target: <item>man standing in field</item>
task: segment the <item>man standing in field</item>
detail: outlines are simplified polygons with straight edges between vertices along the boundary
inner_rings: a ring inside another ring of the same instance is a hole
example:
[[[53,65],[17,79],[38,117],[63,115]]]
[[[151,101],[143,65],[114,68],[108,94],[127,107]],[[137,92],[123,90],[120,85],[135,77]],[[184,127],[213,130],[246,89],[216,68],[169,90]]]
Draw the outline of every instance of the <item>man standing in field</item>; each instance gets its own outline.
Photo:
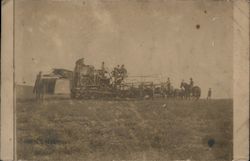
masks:
[[[125,64],[123,64],[120,69],[120,71],[122,79],[126,78],[127,76],[127,71],[124,65]]]
[[[209,89],[208,92],[207,100],[211,99],[212,92],[210,87]]]
[[[169,92],[171,84],[170,79],[168,76],[167,83],[166,82],[167,86],[167,89]]]
[[[37,94],[36,95],[36,99],[38,100],[42,98],[41,97],[43,98],[43,82],[41,81],[42,77],[42,72],[40,71],[36,78],[35,84],[33,89],[33,93]]]
[[[193,80],[194,79],[190,78],[190,88],[192,88],[194,84]]]

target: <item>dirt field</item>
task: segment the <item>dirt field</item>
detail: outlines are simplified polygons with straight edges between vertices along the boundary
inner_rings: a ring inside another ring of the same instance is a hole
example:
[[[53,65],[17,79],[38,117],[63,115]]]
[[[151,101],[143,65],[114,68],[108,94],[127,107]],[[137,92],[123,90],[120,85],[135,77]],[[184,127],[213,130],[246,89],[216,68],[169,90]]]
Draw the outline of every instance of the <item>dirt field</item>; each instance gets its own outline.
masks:
[[[148,161],[183,160],[202,160],[213,161],[232,160],[232,112],[233,100],[213,100],[209,101],[203,100],[196,101],[170,100],[163,99],[130,101],[80,100],[58,99],[56,100],[48,100],[41,104],[31,100],[17,102],[17,113],[18,159],[33,160],[65,160],[78,161],[82,160],[91,161],[118,161],[125,160]]]

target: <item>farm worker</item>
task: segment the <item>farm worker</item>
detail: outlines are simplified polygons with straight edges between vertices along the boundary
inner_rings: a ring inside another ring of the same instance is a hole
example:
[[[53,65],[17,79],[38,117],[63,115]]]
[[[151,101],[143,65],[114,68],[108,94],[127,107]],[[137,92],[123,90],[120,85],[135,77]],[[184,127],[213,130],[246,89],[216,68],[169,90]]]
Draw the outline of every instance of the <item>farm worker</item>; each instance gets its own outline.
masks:
[[[170,79],[168,76],[167,83],[167,89],[169,92],[171,84]]]
[[[116,87],[118,76],[119,78],[119,71],[120,67],[118,64],[115,68],[114,66],[114,70],[112,71],[112,75],[114,79],[114,83]]]
[[[181,83],[180,88],[183,89],[184,88],[183,85],[185,83],[184,78]]]
[[[207,100],[210,99],[211,99],[212,92],[211,88],[209,88],[208,93]]]
[[[40,71],[36,77],[35,86],[34,84],[33,93],[37,94],[36,95],[36,99],[40,99],[41,97],[41,95],[43,91],[43,85],[41,80],[42,76],[42,72]]]
[[[123,80],[125,77],[127,77],[127,71],[124,65],[124,63],[121,67],[120,72]]]
[[[105,76],[106,71],[105,67],[105,63],[103,62],[102,61],[101,72],[101,77],[104,78]]]
[[[118,75],[120,70],[120,65],[117,65],[117,68],[116,66],[114,70],[116,75]]]
[[[190,78],[190,88],[192,88],[194,84],[193,80],[194,79]]]
[[[119,74],[120,66],[118,64],[117,67],[114,68],[113,74],[115,78],[117,78]]]
[[[105,62],[103,60],[101,68],[104,72],[105,68]]]

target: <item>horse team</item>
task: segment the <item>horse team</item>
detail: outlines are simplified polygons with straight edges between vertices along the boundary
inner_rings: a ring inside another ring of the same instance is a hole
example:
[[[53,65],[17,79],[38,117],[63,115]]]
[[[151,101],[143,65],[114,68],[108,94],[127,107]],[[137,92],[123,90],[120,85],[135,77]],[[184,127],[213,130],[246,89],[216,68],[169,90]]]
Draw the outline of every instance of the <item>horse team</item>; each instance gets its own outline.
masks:
[[[187,83],[183,80],[180,85],[180,88],[175,88],[171,85],[170,80],[168,77],[167,83],[163,84],[162,83],[160,87],[156,87],[154,92],[161,95],[163,97],[169,98],[184,99],[199,99],[201,95],[201,88],[198,86],[194,86],[194,83],[191,77],[190,79],[190,83]]]

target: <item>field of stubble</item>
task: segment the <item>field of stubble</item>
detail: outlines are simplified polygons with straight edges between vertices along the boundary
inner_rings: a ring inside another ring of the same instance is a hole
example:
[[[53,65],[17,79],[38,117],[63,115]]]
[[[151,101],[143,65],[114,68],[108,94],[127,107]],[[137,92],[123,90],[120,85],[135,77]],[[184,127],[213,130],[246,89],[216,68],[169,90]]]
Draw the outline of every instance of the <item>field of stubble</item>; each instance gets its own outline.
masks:
[[[18,142],[17,146],[18,159],[31,160],[54,160],[89,161],[123,161],[121,160],[148,161],[183,160],[197,160],[217,161],[232,160],[232,126],[233,100],[213,100],[209,101],[203,100],[196,101],[170,100],[158,99],[152,100],[122,101],[88,100],[75,100],[49,100],[42,103],[38,103],[34,101],[21,101],[17,102],[17,130]]]

